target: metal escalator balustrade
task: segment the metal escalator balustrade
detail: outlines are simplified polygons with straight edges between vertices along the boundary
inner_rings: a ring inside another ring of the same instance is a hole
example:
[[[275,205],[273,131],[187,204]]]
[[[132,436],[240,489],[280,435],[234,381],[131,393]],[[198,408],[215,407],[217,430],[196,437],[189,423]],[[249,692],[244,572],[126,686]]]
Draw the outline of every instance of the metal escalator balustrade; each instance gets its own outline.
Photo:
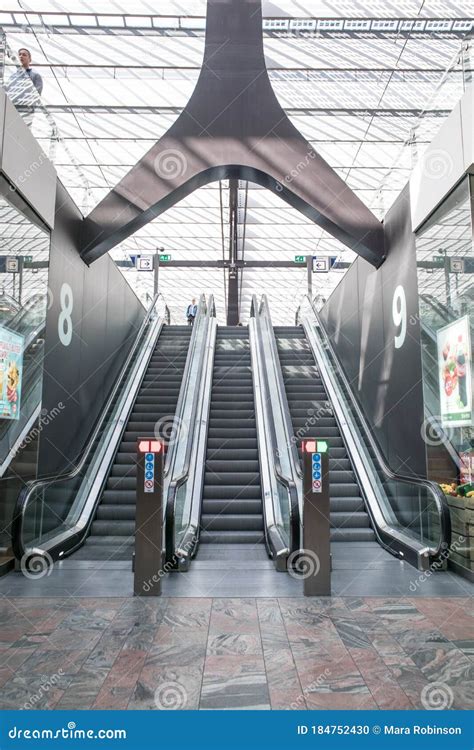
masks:
[[[89,535],[84,544],[74,555],[74,559],[93,560],[132,560],[134,545],[136,497],[136,442],[138,437],[149,435],[163,438],[166,444],[176,431],[175,414],[192,331],[189,326],[165,326],[160,335],[147,369],[106,482]]]
[[[335,417],[351,461],[354,474],[360,487],[377,541],[394,555],[406,560],[420,569],[427,569],[432,563],[444,560],[451,543],[451,528],[449,511],[445,497],[438,485],[427,479],[410,477],[394,472],[388,465],[375,439],[334,350],[317,311],[309,298],[305,297],[296,317],[301,322],[328,396],[332,404]]]
[[[202,505],[200,540],[202,544],[248,544],[257,545],[264,542],[264,533],[260,473],[248,328],[240,326],[232,327],[218,326],[216,342]]]
[[[181,390],[182,408],[179,414],[185,429],[179,431],[173,446],[173,454],[168,453],[165,471],[169,478],[164,491],[165,517],[165,536],[166,562],[170,569],[187,570],[198,546],[200,525],[202,494],[205,470],[206,443],[210,411],[211,387],[217,325],[213,295],[209,297],[207,304],[203,294],[200,300],[187,367],[187,374]]]
[[[352,465],[319,372],[302,327],[274,327],[279,357],[295,436],[325,438],[329,446],[329,471],[331,503],[331,541],[358,542],[375,541],[375,536]],[[301,461],[301,440],[297,440],[298,450]]]
[[[154,298],[134,339],[121,371],[114,383],[107,401],[81,454],[74,462],[74,468],[70,471],[30,482],[21,490],[15,506],[12,528],[12,545],[15,557],[27,566],[32,557],[42,556],[49,563],[75,551],[84,541],[88,533],[108,475],[108,468],[112,465],[137,395],[165,322],[169,321],[169,312],[162,295],[158,294]]]

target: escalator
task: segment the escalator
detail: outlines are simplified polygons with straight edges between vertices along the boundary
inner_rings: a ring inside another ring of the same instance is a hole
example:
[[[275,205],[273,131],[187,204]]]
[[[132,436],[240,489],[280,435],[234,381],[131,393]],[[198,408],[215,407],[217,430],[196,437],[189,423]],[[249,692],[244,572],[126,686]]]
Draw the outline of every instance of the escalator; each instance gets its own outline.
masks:
[[[29,565],[29,560],[40,552],[49,563],[72,555],[76,561],[114,560],[131,561],[135,534],[136,453],[138,437],[156,437],[170,444],[166,458],[174,458],[175,419],[181,424],[184,380],[189,381],[189,359],[195,348],[196,336],[192,335],[198,327],[205,301],[201,297],[195,327],[169,325],[169,311],[161,294],[156,294],[125,357],[120,373],[114,377],[106,400],[80,454],[70,460],[72,468],[65,472],[33,481],[21,490],[16,500],[12,528],[12,544],[15,557]]]
[[[200,542],[206,545],[223,545],[232,544],[259,545],[264,539],[262,496],[251,363],[248,327],[218,327],[217,332],[212,385],[202,504]],[[207,549],[207,555],[213,554]]]
[[[134,546],[136,487],[136,442],[138,437],[152,435],[166,438],[174,430],[173,423],[186,361],[192,329],[188,326],[165,326],[160,336],[151,358],[108,476],[89,535],[84,544],[74,555],[75,560],[131,560]]]
[[[346,542],[372,542],[376,539],[358,482],[353,470],[352,464],[335,418],[318,369],[302,327],[275,327],[274,329],[279,357],[288,404],[293,426],[294,435],[300,438],[325,438],[329,444],[330,459],[329,466],[330,470],[331,522],[331,540]],[[301,460],[301,440],[297,440]]]

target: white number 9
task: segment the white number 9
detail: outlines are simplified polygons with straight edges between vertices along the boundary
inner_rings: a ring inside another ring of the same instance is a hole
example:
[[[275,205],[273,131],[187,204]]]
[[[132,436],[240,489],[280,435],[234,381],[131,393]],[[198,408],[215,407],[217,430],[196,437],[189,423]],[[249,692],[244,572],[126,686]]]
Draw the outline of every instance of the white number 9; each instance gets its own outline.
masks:
[[[407,323],[407,309],[405,292],[403,286],[399,285],[395,290],[392,303],[392,316],[394,324],[400,330],[395,336],[395,348],[398,349],[402,347],[406,337]]]

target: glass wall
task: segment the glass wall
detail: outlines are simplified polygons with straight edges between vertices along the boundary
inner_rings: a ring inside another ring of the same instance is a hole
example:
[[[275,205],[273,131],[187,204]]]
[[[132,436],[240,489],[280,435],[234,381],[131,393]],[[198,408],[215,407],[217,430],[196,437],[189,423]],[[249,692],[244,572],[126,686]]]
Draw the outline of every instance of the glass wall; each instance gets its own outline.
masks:
[[[462,484],[473,479],[471,466],[474,447],[472,377],[473,358],[472,354],[474,310],[474,263],[472,207],[472,178],[466,177],[436,211],[417,234],[417,257],[422,346],[425,410],[425,439],[427,447],[429,477],[443,484]]]
[[[36,476],[38,447],[42,421],[41,404],[45,324],[48,304],[48,276],[50,235],[32,216],[28,216],[11,204],[6,196],[8,186],[0,196],[0,547],[9,547],[9,526],[15,501],[23,481]]]

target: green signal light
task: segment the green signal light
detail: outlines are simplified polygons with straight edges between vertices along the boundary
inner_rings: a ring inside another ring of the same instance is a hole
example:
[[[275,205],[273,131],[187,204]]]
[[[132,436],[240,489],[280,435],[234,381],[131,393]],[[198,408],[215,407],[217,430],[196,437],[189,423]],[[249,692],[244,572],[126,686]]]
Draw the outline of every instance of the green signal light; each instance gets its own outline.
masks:
[[[328,443],[325,441],[317,441],[317,452],[321,453],[325,453],[328,452]]]

